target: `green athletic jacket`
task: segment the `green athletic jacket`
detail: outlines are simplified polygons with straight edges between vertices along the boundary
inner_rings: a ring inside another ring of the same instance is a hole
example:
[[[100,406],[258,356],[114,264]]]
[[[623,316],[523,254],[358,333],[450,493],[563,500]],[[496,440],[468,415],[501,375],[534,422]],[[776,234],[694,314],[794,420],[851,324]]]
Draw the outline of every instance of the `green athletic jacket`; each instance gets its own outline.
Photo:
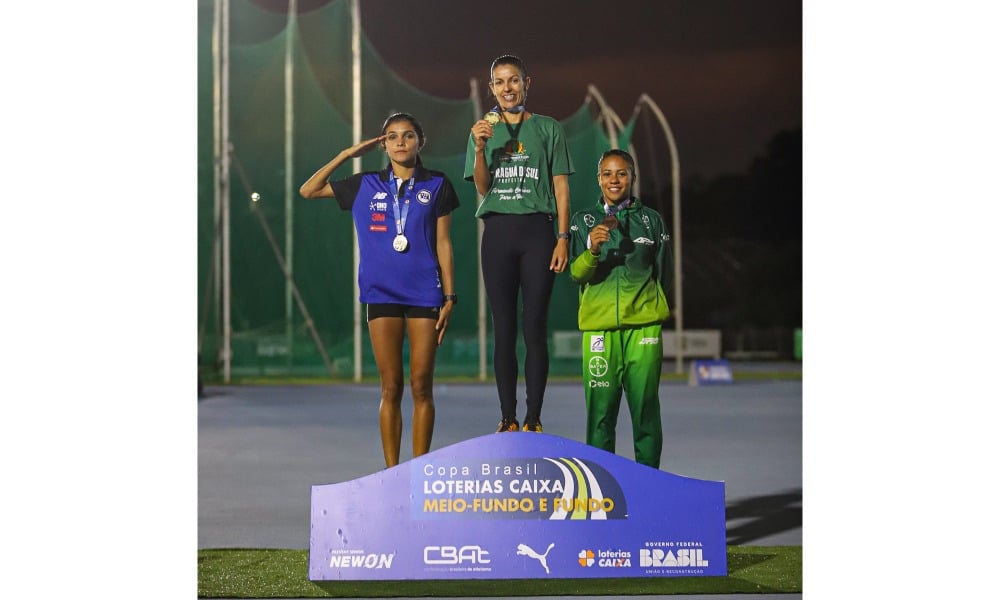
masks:
[[[664,290],[670,283],[673,272],[673,261],[669,235],[661,217],[656,211],[644,206],[638,198],[633,197],[631,205],[616,214],[620,225],[611,231],[610,240],[602,245],[600,258],[593,256],[588,249],[589,231],[605,217],[604,203],[600,200],[592,208],[577,212],[571,219],[570,261],[570,274],[573,280],[580,284],[578,322],[580,331],[610,330],[661,323],[670,315]]]

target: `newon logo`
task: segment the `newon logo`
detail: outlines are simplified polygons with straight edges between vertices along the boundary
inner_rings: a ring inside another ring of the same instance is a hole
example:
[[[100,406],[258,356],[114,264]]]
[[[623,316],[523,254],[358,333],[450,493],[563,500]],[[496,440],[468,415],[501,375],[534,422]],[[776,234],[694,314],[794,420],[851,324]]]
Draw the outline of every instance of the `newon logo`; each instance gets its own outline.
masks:
[[[331,559],[329,565],[332,568],[349,569],[391,569],[394,558],[394,553],[367,553],[363,550],[343,550],[339,549],[332,551]]]

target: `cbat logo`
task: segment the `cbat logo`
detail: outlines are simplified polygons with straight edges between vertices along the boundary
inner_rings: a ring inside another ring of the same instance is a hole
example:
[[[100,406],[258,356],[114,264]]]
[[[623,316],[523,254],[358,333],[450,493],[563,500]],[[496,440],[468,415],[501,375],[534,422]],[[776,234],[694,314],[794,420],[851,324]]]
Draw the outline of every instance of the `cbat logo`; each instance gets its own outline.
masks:
[[[598,377],[604,376],[608,371],[608,362],[603,357],[595,356],[590,359],[588,365],[588,369],[591,376]]]
[[[488,551],[477,545],[467,545],[462,547],[448,546],[425,546],[423,553],[423,563],[430,565],[457,565],[465,563],[474,564],[487,564],[491,562]]]
[[[594,552],[588,549],[589,550],[582,550],[578,555],[578,563],[583,567],[592,567],[595,563],[595,556]]]
[[[605,350],[605,339],[603,335],[592,335],[590,343],[590,351],[603,353]]]
[[[420,190],[417,195],[417,199],[420,203],[425,205],[429,203],[431,199],[431,193],[427,190]]]

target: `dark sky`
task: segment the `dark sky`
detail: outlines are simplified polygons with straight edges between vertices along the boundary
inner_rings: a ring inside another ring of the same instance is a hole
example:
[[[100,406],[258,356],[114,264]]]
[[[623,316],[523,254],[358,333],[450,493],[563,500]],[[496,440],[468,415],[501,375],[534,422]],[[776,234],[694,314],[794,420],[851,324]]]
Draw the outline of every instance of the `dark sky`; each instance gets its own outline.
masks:
[[[743,171],[772,135],[783,129],[800,129],[802,118],[802,0],[619,0],[611,3],[588,0],[508,0],[500,3],[475,0],[361,0],[361,23],[365,34],[386,63],[403,79],[429,94],[449,98],[468,98],[472,76],[484,85],[492,58],[508,52],[523,58],[532,78],[529,109],[561,119],[569,116],[585,102],[588,84],[594,84],[623,121],[629,118],[641,93],[646,93],[661,107],[676,137],[683,175],[699,174],[709,177],[725,172]],[[301,18],[307,19],[309,11],[329,0],[299,0]],[[253,0],[283,12],[286,0]]]

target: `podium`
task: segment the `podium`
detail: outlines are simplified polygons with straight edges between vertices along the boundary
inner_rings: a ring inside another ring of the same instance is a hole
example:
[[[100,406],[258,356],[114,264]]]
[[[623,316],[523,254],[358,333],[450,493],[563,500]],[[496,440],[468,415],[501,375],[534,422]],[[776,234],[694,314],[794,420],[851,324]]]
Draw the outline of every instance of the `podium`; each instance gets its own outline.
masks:
[[[512,432],[486,435],[448,446],[382,471],[348,482],[312,486],[308,577],[313,582],[353,580],[599,578],[628,577],[726,576],[725,483],[689,478],[655,469],[576,441],[543,433]]]

